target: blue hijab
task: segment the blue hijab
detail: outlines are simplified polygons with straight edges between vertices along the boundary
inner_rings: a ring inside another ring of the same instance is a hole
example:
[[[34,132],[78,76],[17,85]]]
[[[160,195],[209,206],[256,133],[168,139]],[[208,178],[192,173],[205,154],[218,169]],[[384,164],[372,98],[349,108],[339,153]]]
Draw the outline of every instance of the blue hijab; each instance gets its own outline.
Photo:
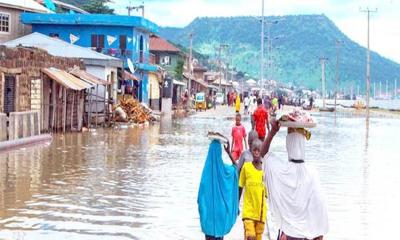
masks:
[[[202,231],[207,235],[215,237],[222,237],[231,231],[231,229],[235,223],[238,212],[238,174],[235,166],[223,163],[222,156],[222,149],[221,144],[215,140],[210,144],[207,158],[203,170],[198,193],[198,207]]]

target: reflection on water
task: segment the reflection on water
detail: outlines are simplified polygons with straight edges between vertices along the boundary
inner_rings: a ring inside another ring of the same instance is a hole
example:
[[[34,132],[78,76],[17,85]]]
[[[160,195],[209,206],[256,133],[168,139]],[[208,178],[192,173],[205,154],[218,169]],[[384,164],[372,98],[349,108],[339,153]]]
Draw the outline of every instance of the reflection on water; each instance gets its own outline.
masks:
[[[0,239],[201,239],[196,200],[198,184],[208,147],[207,130],[220,130],[229,136],[232,120],[213,118],[191,118],[174,120],[164,118],[161,123],[145,129],[134,128],[107,130],[77,134],[56,135],[52,143],[0,154]],[[320,171],[321,180],[327,195],[331,228],[327,239],[378,239],[393,236],[389,229],[395,229],[399,211],[400,194],[397,187],[400,183],[400,163],[395,151],[398,145],[396,141],[400,126],[400,120],[370,118],[368,145],[364,144],[366,134],[365,119],[336,117],[332,114],[316,116],[320,126],[313,131],[312,141],[307,142],[307,161]],[[280,131],[271,149],[285,158],[284,131]],[[242,239],[242,231],[239,220],[228,239]],[[244,124],[248,130],[250,125],[247,120]]]

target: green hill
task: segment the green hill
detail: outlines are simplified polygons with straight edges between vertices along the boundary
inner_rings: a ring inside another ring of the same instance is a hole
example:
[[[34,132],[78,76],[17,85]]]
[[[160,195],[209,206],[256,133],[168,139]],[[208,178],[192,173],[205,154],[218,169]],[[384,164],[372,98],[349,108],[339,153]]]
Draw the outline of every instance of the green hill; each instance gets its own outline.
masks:
[[[295,15],[280,17],[266,17],[267,22],[279,20],[278,24],[273,24],[270,30],[272,42],[271,58],[273,63],[270,71],[266,70],[265,78],[271,78],[283,82],[314,88],[320,88],[321,70],[319,58],[323,56],[328,58],[326,75],[329,89],[333,89],[335,76],[336,56],[336,39],[342,40],[340,59],[340,87],[347,87],[360,85],[363,89],[365,85],[366,61],[366,49],[351,40],[338,29],[334,23],[324,15]],[[216,58],[217,52],[216,48],[222,43],[229,44],[234,66],[238,69],[246,72],[253,76],[259,76],[260,62],[260,20],[255,17],[205,17],[196,19],[185,28],[172,28],[168,27],[160,29],[160,35],[173,42],[183,45],[188,46],[188,36],[190,32],[194,33],[193,43],[195,49],[201,53],[209,55],[211,59]],[[385,81],[394,82],[395,77],[400,77],[400,65],[373,52],[371,56],[371,82]],[[268,60],[268,52],[266,43],[266,56]],[[268,35],[266,30],[264,36]]]

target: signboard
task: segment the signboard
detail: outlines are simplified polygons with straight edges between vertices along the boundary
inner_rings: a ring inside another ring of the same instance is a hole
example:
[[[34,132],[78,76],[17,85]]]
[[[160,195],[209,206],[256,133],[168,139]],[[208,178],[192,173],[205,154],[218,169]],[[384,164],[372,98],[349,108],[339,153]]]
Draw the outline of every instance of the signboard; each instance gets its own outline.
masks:
[[[172,98],[173,84],[173,79],[170,77],[166,77],[165,79],[164,77],[163,88],[163,97],[166,98]]]

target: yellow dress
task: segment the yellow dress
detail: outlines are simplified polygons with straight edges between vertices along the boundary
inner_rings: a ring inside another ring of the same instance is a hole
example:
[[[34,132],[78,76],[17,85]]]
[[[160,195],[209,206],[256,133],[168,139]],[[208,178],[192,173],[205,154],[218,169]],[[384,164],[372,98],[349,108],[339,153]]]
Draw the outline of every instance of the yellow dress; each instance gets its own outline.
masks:
[[[235,111],[238,112],[240,111],[240,103],[241,105],[240,100],[239,94],[236,98],[235,107]]]
[[[244,197],[242,215],[242,219],[245,220],[245,219],[257,221],[265,223],[266,219],[267,206],[266,199],[266,188],[264,184],[263,177],[263,171],[255,168],[252,162],[246,162],[243,166],[240,174],[239,181],[239,187],[244,188]]]

